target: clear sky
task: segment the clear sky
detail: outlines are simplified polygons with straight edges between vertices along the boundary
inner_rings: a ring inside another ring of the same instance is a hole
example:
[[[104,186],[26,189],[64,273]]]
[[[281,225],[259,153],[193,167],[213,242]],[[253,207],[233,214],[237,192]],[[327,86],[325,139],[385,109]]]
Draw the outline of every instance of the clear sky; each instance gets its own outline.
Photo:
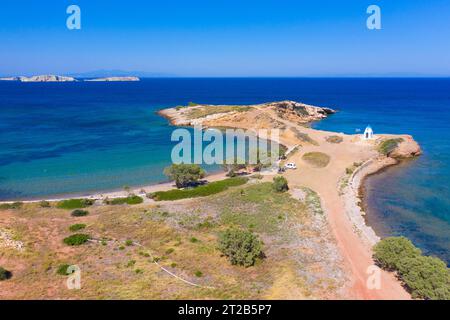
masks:
[[[450,0],[343,0],[339,1],[311,0],[158,0],[129,0],[123,1],[101,0],[0,0],[0,75],[12,75],[50,73],[64,74],[84,72],[101,69],[135,70],[181,76],[422,76],[428,75],[450,76]],[[373,3],[381,7],[382,30],[370,30],[366,28],[367,7]],[[68,30],[66,26],[66,8],[74,3],[81,8],[81,30]]]

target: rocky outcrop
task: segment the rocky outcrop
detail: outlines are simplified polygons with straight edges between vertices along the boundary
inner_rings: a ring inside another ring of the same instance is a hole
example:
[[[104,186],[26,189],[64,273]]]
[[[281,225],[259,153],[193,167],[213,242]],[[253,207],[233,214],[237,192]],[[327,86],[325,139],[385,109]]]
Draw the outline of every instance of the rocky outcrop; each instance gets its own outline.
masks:
[[[113,82],[117,81],[119,82],[136,81],[140,81],[140,78],[136,77],[106,77],[104,78],[88,79],[84,81],[93,82]]]
[[[323,107],[318,107],[297,102],[293,101],[283,101],[266,104],[275,110],[280,118],[295,122],[305,123],[320,120],[327,117],[328,115],[336,113],[336,111],[332,109]]]
[[[402,141],[398,143],[397,147],[391,152],[390,151],[389,156],[390,158],[399,159],[403,159],[415,157],[421,155],[422,153],[421,149],[418,143],[409,135],[402,135],[401,137]]]
[[[39,76],[25,77],[18,77],[18,81],[25,82],[72,82],[77,80],[72,77],[61,76],[55,75],[37,75]]]

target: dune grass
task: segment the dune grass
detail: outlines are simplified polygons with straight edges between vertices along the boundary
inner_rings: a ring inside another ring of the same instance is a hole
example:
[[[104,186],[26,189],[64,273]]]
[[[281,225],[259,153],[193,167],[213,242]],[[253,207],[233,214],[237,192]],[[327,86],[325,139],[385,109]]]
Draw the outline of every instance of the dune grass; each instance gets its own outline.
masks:
[[[308,152],[310,153],[305,153],[302,157],[303,160],[313,166],[318,168],[322,168],[327,166],[329,164],[330,160],[330,156],[324,153],[320,152]]]
[[[167,191],[161,191],[153,193],[150,195],[154,200],[159,201],[177,200],[181,199],[207,196],[221,192],[231,187],[245,184],[248,180],[248,178],[242,177],[235,177],[213,182],[193,188],[181,189],[175,189]]]
[[[378,145],[378,151],[383,154],[385,155],[389,155],[392,151],[396,149],[399,143],[403,142],[403,139],[401,138],[397,138],[393,139],[389,139],[385,140]]]
[[[127,197],[115,198],[109,200],[105,200],[105,203],[111,205],[120,205],[125,204],[132,205],[139,204],[143,202],[143,198],[135,195],[131,195]]]
[[[87,199],[69,199],[67,200],[63,200],[58,202],[57,204],[57,208],[64,209],[72,210],[73,209],[85,208],[90,206],[94,204],[95,200]]]

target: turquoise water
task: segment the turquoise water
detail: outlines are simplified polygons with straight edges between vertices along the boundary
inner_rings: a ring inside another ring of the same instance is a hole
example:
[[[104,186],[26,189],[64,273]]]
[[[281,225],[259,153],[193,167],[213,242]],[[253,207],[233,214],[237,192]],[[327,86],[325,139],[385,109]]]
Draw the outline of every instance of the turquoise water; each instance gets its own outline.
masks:
[[[450,178],[450,79],[228,79],[145,79],[141,82],[125,83],[0,83],[0,199],[20,199],[52,196],[70,193],[80,193],[121,188],[126,185],[136,186],[165,181],[162,171],[170,162],[170,154],[173,144],[169,141],[173,128],[155,112],[162,108],[186,103],[190,101],[215,104],[247,104],[289,99],[338,109],[339,113],[313,125],[321,129],[353,133],[371,123],[375,132],[412,134],[421,145],[425,153],[420,158],[372,177],[367,184],[367,199],[370,206],[368,221],[380,235],[406,235],[427,252],[437,255],[450,262],[450,189],[448,185]],[[206,168],[212,172],[218,168]]]

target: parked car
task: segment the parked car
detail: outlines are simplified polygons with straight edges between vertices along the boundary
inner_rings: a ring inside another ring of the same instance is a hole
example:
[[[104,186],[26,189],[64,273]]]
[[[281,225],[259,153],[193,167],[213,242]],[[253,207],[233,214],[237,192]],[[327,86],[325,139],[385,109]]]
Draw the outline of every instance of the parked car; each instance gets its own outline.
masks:
[[[286,163],[285,166],[286,169],[295,169],[297,168],[295,163]]]

